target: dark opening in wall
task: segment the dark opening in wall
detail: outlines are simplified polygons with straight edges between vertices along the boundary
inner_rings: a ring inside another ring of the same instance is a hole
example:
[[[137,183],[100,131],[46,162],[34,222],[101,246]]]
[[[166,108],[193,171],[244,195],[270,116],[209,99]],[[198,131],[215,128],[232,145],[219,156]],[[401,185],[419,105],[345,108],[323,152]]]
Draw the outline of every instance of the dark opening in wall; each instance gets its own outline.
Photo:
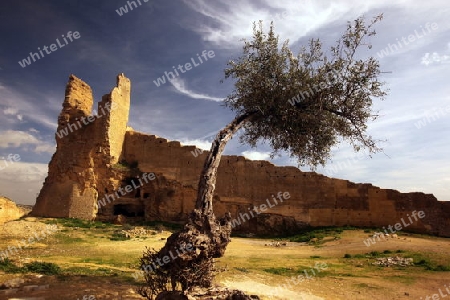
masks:
[[[150,194],[148,193],[144,193],[143,198],[146,199],[150,197]]]
[[[144,212],[143,207],[130,205],[128,204],[116,204],[118,205],[114,205],[114,215],[122,215],[128,217],[142,217],[144,216]]]

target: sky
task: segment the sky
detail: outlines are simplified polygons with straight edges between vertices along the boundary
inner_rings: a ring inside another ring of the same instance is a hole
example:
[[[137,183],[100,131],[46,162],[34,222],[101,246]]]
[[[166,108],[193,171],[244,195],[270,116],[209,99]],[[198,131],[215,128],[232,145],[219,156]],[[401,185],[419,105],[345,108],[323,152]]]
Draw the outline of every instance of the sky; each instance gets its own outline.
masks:
[[[234,118],[233,112],[223,106],[222,100],[233,91],[233,80],[222,81],[227,62],[240,56],[244,39],[251,39],[253,22],[262,20],[266,26],[272,21],[281,41],[288,40],[294,54],[312,38],[319,38],[326,47],[331,47],[345,30],[347,22],[363,16],[368,20],[383,12],[385,18],[375,27],[377,35],[371,38],[372,49],[361,49],[361,56],[378,58],[383,72],[380,77],[389,93],[383,101],[374,98],[374,109],[381,117],[368,125],[368,131],[375,139],[379,139],[383,152],[370,156],[365,153],[355,153],[345,142],[334,148],[332,160],[315,171],[324,175],[401,191],[432,193],[440,200],[450,201],[450,7],[446,0],[397,0],[334,1],[272,0],[146,0],[127,1],[121,0],[19,0],[0,2],[0,194],[22,204],[33,204],[47,174],[47,167],[56,146],[55,133],[69,75],[74,74],[92,87],[96,103],[115,86],[117,74],[124,73],[132,82],[131,108],[129,125],[136,130],[208,149],[214,135]],[[271,148],[263,142],[255,148],[240,144],[235,137],[227,146],[224,154],[243,155],[250,159],[266,159],[279,166],[299,166],[285,153],[270,159]],[[176,74],[172,67],[192,63],[192,69]],[[310,171],[310,167],[300,166],[302,171]]]

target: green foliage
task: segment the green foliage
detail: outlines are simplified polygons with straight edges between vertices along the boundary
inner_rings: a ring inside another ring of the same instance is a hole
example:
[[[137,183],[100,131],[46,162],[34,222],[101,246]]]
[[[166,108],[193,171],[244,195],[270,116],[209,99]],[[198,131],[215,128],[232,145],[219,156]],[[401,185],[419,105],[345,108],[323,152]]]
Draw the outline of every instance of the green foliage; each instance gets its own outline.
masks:
[[[300,233],[294,236],[288,237],[287,237],[290,242],[310,242],[312,238],[317,238],[320,242],[324,237],[329,237],[340,238],[340,234],[345,230],[353,230],[357,228],[351,227],[319,227],[317,228],[309,228],[304,230]]]
[[[127,224],[123,224],[122,226],[122,230],[130,230],[134,229],[134,226],[131,225],[126,223]]]
[[[30,263],[26,263],[23,267],[18,267],[13,261],[8,258],[0,261],[0,270],[6,273],[36,273],[46,275],[58,275],[61,271],[60,267],[54,263],[40,262],[35,261]]]
[[[263,269],[263,271],[271,274],[280,275],[291,276],[295,274],[296,273],[294,269],[293,268],[279,267],[276,267],[272,268],[267,268]]]
[[[44,221],[45,223],[50,224],[54,224],[59,225],[64,227],[73,228],[75,227],[80,228],[84,228],[88,229],[95,228],[107,228],[114,227],[114,224],[113,224],[106,222],[92,221],[84,220],[73,218],[58,218],[60,219],[46,220]]]
[[[112,241],[125,241],[130,239],[131,238],[126,236],[122,233],[118,232],[115,232],[111,235],[113,236],[109,239]]]
[[[29,272],[41,274],[46,275],[58,275],[61,271],[60,267],[57,265],[53,263],[41,262],[32,262],[24,265],[24,269]]]
[[[384,256],[379,252],[377,251],[372,251],[369,253],[367,254],[373,257],[380,257]]]
[[[7,258],[3,259],[0,259],[0,270],[6,273],[19,273],[22,271],[20,267],[17,267],[11,259]]]
[[[351,258],[352,257],[351,254],[346,253],[344,256],[344,258]]]
[[[376,58],[356,59],[357,50],[363,46],[372,47],[365,39],[374,35],[373,25],[382,19],[382,15],[378,15],[367,26],[362,17],[348,24],[346,31],[326,55],[322,48],[322,44],[319,39],[311,39],[307,47],[302,47],[296,56],[289,48],[287,41],[280,45],[272,23],[268,32],[264,33],[262,21],[258,24],[254,23],[253,40],[244,42],[243,53],[239,58],[228,62],[228,67],[225,71],[225,78],[235,79],[235,90],[224,100],[226,105],[246,120],[244,132],[241,136],[241,141],[255,147],[260,140],[268,140],[273,150],[272,157],[283,150],[297,158],[300,165],[309,165],[313,167],[326,162],[330,157],[330,149],[343,139],[349,141],[356,151],[366,147],[370,152],[380,151],[372,137],[366,134],[367,122],[379,117],[371,111],[373,98],[383,98],[387,93],[381,89],[383,84],[377,80],[380,73],[379,64]]]

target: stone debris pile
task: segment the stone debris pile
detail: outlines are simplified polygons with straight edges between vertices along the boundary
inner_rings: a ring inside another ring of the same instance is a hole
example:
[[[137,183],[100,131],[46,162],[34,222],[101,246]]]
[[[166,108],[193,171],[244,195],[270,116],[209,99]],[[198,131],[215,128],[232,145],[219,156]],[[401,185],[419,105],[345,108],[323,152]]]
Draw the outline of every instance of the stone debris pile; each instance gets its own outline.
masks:
[[[135,228],[127,230],[122,230],[118,233],[128,238],[134,238],[148,236],[156,235],[158,233],[154,230],[145,229],[144,227],[135,227]]]
[[[404,258],[396,256],[395,257],[391,257],[377,258],[373,265],[384,266],[384,267],[397,266],[408,266],[413,265],[413,258]]]

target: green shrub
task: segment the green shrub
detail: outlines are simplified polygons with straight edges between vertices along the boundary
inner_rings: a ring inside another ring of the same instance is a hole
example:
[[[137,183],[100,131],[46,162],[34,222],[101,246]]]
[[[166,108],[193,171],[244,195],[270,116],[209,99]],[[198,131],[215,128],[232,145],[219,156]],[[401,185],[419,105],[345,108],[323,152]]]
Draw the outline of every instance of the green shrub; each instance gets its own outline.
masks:
[[[109,239],[112,241],[123,241],[131,239],[129,238],[131,237],[127,237],[123,234],[118,232],[114,232],[116,233],[113,233],[111,238]]]
[[[0,270],[5,272],[6,273],[19,273],[22,271],[21,268],[17,267],[12,260],[8,258],[3,258],[5,259],[0,259]]]
[[[125,224],[123,224],[122,227],[123,230],[131,230],[135,227],[127,223]]]
[[[369,253],[368,254],[373,257],[377,257],[381,256],[381,253],[377,251],[372,251]]]
[[[41,262],[32,262],[24,265],[23,269],[29,272],[31,272],[46,275],[56,275],[60,274],[61,270],[59,266],[53,263]]]
[[[346,253],[344,256],[344,258],[351,258],[352,257],[351,254]]]

